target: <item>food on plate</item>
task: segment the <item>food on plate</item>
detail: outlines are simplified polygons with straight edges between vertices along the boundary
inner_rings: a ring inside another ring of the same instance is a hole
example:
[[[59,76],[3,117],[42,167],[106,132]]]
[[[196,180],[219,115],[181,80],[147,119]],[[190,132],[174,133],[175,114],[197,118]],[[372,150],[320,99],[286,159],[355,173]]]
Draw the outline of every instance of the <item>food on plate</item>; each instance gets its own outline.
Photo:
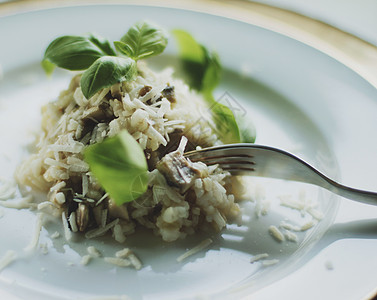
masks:
[[[182,155],[186,151],[223,143],[252,142],[255,136],[228,107],[215,101],[212,93],[219,81],[221,68],[217,55],[198,43],[186,32],[179,30],[172,32],[178,42],[183,63],[190,86],[173,76],[173,71],[169,68],[159,72],[154,71],[148,67],[144,59],[159,54],[164,51],[168,41],[167,33],[157,26],[146,22],[139,22],[132,26],[120,41],[114,42],[115,48],[107,40],[95,35],[58,37],[48,46],[42,64],[47,73],[52,73],[55,66],[76,71],[67,89],[61,92],[56,100],[45,105],[42,109],[41,131],[35,150],[19,167],[16,173],[17,180],[22,185],[47,194],[47,201],[38,207],[61,217],[66,230],[66,237],[70,238],[70,232],[83,232],[89,239],[110,232],[120,243],[140,225],[150,229],[166,241],[175,241],[199,230],[210,228],[219,231],[241,214],[237,199],[243,188],[240,180],[217,166],[208,166],[201,162],[192,162]]]

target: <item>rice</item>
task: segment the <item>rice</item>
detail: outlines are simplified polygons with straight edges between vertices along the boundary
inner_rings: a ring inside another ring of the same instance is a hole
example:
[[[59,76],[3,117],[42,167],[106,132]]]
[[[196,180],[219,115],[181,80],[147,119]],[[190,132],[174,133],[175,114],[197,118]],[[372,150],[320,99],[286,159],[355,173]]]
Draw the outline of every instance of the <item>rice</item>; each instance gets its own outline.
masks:
[[[81,262],[80,260],[81,265],[87,265],[90,261],[92,258],[92,256],[88,254],[86,255],[84,255],[81,260]]]
[[[45,191],[47,195],[47,203],[39,204],[38,208],[50,214],[61,214],[65,238],[70,241],[73,232],[83,232],[86,238],[95,238],[111,231],[114,239],[121,243],[125,243],[127,235],[134,233],[135,227],[142,226],[149,229],[166,241],[173,241],[184,238],[209,225],[216,231],[223,229],[225,225],[240,216],[240,209],[232,190],[232,185],[239,180],[217,166],[208,166],[200,162],[194,163],[183,157],[183,151],[221,144],[211,113],[202,97],[192,91],[181,81],[173,78],[171,68],[157,74],[142,64],[138,64],[139,74],[134,81],[124,82],[101,90],[88,100],[83,96],[80,85],[80,74],[73,77],[69,87],[59,95],[58,99],[42,107],[41,135],[36,146],[37,151],[29,156],[17,169],[16,178],[19,184],[40,191]],[[132,135],[144,150],[150,169],[148,191],[138,199],[118,207],[96,181],[83,158],[83,151],[89,145],[102,142],[106,138],[114,136],[125,129]],[[172,153],[176,153],[196,174],[194,180],[183,188],[175,186],[168,177],[166,169],[159,168],[159,164]]]
[[[269,257],[269,254],[267,253],[263,253],[255,255],[250,259],[250,263],[253,263],[259,261],[268,257]]]
[[[93,246],[89,246],[87,249],[88,254],[92,257],[93,257],[97,258],[101,256],[101,254],[98,249],[97,249]]]
[[[131,263],[136,270],[140,270],[142,268],[142,264],[140,260],[134,253],[130,253],[128,256],[128,257],[131,262]]]
[[[114,220],[105,226],[103,227],[97,228],[87,232],[85,235],[85,237],[89,239],[92,238],[98,237],[103,235],[113,227],[119,222],[119,219],[116,219]]]
[[[129,248],[125,248],[121,250],[120,250],[115,253],[115,256],[119,258],[125,258],[131,254],[131,250]]]
[[[37,207],[37,204],[31,202],[33,199],[32,195],[28,195],[26,196],[18,199],[14,199],[10,201],[0,201],[0,206],[2,206],[6,208],[23,209],[28,208],[33,208]]]
[[[2,258],[0,258],[0,272],[10,264],[16,259],[17,255],[14,250],[8,250]]]
[[[268,230],[272,237],[276,239],[277,241],[281,242],[285,240],[285,238],[282,232],[274,225],[270,225]]]
[[[265,267],[271,266],[276,264],[280,262],[279,261],[278,259],[272,259],[268,260],[264,260],[262,261],[262,265]]]
[[[43,255],[44,253],[44,255],[48,254],[49,251],[47,243],[41,243],[40,245],[39,243],[39,247]]]
[[[132,266],[132,264],[130,260],[125,258],[110,257],[106,257],[105,256],[104,261],[110,264],[112,264],[116,266],[123,267],[127,267]]]
[[[284,230],[283,235],[284,233],[284,238],[285,236],[286,240],[293,242],[298,242],[298,238],[297,234],[294,233],[288,230]]]
[[[8,180],[7,180],[0,178],[0,200],[6,200],[10,198],[14,195],[16,191],[16,187],[14,183]]]
[[[56,231],[50,236],[52,239],[56,239],[60,237],[60,233]]]

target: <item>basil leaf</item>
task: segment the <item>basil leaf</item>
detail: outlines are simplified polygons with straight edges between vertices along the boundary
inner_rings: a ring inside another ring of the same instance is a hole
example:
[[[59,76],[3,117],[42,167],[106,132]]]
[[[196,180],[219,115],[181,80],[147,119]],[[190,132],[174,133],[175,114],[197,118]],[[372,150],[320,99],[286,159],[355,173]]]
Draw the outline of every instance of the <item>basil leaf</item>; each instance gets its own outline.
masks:
[[[84,152],[84,159],[89,165],[91,171],[95,177],[114,202],[118,205],[135,200],[147,190],[148,184],[148,171],[147,162],[143,150],[134,138],[124,129],[115,137],[105,139],[102,143],[93,144],[87,147]]]
[[[210,52],[202,45],[197,42],[190,34],[183,30],[173,30],[173,34],[177,41],[183,66],[189,78],[190,86],[195,89],[201,92],[210,107],[212,117],[216,126],[217,135],[225,143],[239,143],[241,139],[240,131],[234,115],[231,109],[224,105],[216,101],[213,97],[213,91],[220,82],[222,70],[218,55],[214,52]]]
[[[82,70],[86,69],[95,61],[100,57],[105,55],[109,55],[111,52],[104,40],[98,38],[93,35],[89,37],[81,36],[63,36],[56,39],[52,42],[50,44],[47,48],[44,55],[44,61],[48,61],[59,67],[70,70]]]
[[[241,142],[240,131],[234,115],[230,108],[220,103],[213,101],[213,103],[210,107],[211,113],[212,113],[212,117],[216,126],[216,132],[219,138],[226,144],[231,143],[237,143]]]
[[[175,29],[177,30],[173,30],[173,34],[177,41],[183,66],[187,73],[190,86],[195,89],[204,93],[212,93],[215,88],[220,82],[222,70],[219,58],[216,52],[209,52],[206,47],[200,44],[187,32],[183,30]]]
[[[138,60],[142,58],[146,58],[152,56],[162,53],[166,47],[168,42],[167,35],[164,30],[155,25],[145,22],[138,22],[128,30],[128,32],[120,39],[122,41],[114,42],[116,49],[121,53],[133,59]]]
[[[41,63],[42,67],[47,75],[51,75],[53,72],[56,66],[48,60],[47,59],[43,59]]]
[[[87,38],[107,55],[112,56],[116,56],[116,52],[115,51],[112,47],[110,43],[107,39],[101,37],[101,36],[93,34],[90,34]]]
[[[91,98],[95,93],[104,88],[111,86],[116,83],[132,80],[136,76],[137,72],[137,67],[135,61],[129,58],[116,57],[112,56],[103,56],[95,61],[83,74],[81,80],[81,88],[84,95],[87,99]]]
[[[229,107],[215,101],[213,97],[213,91],[220,82],[222,70],[219,58],[216,52],[210,52],[207,48],[196,41],[190,34],[183,30],[175,29],[173,34],[177,41],[181,59],[191,87],[202,93],[210,108],[216,127],[217,134],[224,143],[240,143],[238,142],[253,143],[255,140],[255,128],[251,123],[246,121],[243,117],[235,115]]]
[[[250,120],[245,118],[242,116],[237,115],[236,118],[239,129],[240,137],[240,142],[243,143],[254,143],[256,139],[256,130],[254,125]]]

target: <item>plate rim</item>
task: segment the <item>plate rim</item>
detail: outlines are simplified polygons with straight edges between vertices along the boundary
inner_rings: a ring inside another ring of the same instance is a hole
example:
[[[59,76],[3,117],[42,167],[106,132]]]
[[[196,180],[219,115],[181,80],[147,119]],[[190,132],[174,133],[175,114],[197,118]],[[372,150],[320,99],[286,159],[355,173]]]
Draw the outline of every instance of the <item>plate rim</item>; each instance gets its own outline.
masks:
[[[0,18],[43,10],[80,6],[118,5],[131,6],[143,6],[180,9],[222,17],[242,22],[268,30],[296,40],[325,54],[336,60],[356,73],[377,90],[377,46],[370,43],[352,34],[326,23],[304,15],[271,5],[241,0],[226,1],[222,0],[182,0],[178,1],[170,0],[111,0],[107,1],[101,0],[17,0],[0,4]]]
[[[150,6],[166,8],[172,8],[186,10],[223,17],[239,21],[275,32],[303,43],[333,58],[350,69],[377,89],[377,47],[364,41],[357,37],[329,25],[301,15],[267,5],[234,0],[234,3],[238,2],[246,4],[247,10],[243,11],[240,7],[236,7],[232,4],[226,3],[220,0],[180,0],[183,2],[165,1],[166,2],[145,0],[137,1],[122,1],[112,0],[108,2],[95,0],[91,1],[85,0],[73,1],[51,0],[53,1],[35,0],[30,1],[17,1],[0,5],[0,18],[25,13],[36,11],[77,6],[114,5]],[[270,14],[279,11],[285,14],[290,14],[295,15],[305,23],[310,24],[316,24],[324,30],[330,30],[329,35],[334,34],[341,40],[336,42],[337,39],[332,43],[324,38],[313,35],[313,32],[302,30],[295,30],[292,24],[284,23],[284,20],[272,18]],[[355,52],[354,46],[360,47],[361,51],[363,55],[359,57],[352,57],[349,55]],[[365,299],[371,299],[377,292],[377,288],[366,295]],[[262,10],[252,12],[254,5],[259,6]],[[209,6],[214,4],[220,4],[215,11]],[[340,48],[349,43],[350,47]],[[244,12],[238,16],[233,14]],[[279,29],[274,27],[284,25]],[[258,17],[252,20],[251,16]],[[264,9],[268,12],[265,14]]]

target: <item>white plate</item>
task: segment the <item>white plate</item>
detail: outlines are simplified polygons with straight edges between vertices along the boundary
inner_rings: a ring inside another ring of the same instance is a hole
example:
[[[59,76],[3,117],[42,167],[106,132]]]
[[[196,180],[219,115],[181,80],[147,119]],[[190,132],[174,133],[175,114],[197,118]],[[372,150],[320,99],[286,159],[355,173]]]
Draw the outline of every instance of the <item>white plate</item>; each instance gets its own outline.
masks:
[[[375,189],[375,171],[377,167],[377,140],[372,136],[377,129],[377,91],[358,75],[332,58],[295,40],[260,27],[212,15],[177,9],[120,5],[92,5],[43,10],[0,18],[0,61],[4,77],[0,82],[0,134],[2,138],[0,150],[1,177],[10,178],[15,167],[25,153],[25,148],[38,124],[40,105],[57,97],[60,90],[67,86],[70,76],[65,72],[56,72],[51,80],[45,77],[38,63],[48,43],[56,36],[67,34],[80,34],[93,31],[114,40],[122,36],[129,26],[140,19],[149,19],[167,28],[184,28],[205,44],[217,50],[227,70],[222,83],[216,92],[218,98],[224,96],[241,109],[255,122],[258,136],[256,142],[281,147],[300,155],[332,176],[362,188]],[[145,267],[139,271],[112,267],[99,259],[86,266],[80,266],[80,260],[88,245],[94,245],[106,255],[112,255],[123,246],[106,239],[95,241],[84,241],[78,237],[75,242],[65,245],[62,238],[53,240],[48,237],[60,227],[52,221],[42,229],[40,243],[46,244],[49,250],[46,255],[39,250],[26,256],[23,249],[28,243],[33,232],[35,213],[24,210],[2,209],[4,214],[0,221],[0,257],[10,248],[17,252],[19,259],[0,273],[1,297],[20,299],[90,299],[112,295],[127,295],[132,299],[192,299],[200,296],[216,299],[234,299],[251,296],[255,299],[270,299],[274,297],[294,299],[359,299],[376,287],[377,251],[377,234],[375,223],[377,208],[343,201],[338,212],[337,198],[320,189],[299,184],[274,181],[263,181],[269,199],[273,200],[271,210],[266,216],[255,218],[252,204],[244,205],[245,215],[242,227],[232,226],[220,234],[212,236],[214,242],[208,251],[204,251],[179,264],[175,259],[187,249],[194,246],[203,239],[204,234],[173,244],[163,243],[147,232],[129,238],[127,243],[142,259]],[[290,194],[297,198],[302,190],[306,190],[306,197],[319,203],[326,216],[317,226],[301,235],[299,243],[276,243],[266,230],[270,224],[277,224],[287,216],[299,223],[308,221],[298,213],[279,206],[278,195]],[[249,264],[252,255],[264,252],[281,261],[268,269],[259,263]],[[176,52],[172,41],[166,52],[165,59]]]

